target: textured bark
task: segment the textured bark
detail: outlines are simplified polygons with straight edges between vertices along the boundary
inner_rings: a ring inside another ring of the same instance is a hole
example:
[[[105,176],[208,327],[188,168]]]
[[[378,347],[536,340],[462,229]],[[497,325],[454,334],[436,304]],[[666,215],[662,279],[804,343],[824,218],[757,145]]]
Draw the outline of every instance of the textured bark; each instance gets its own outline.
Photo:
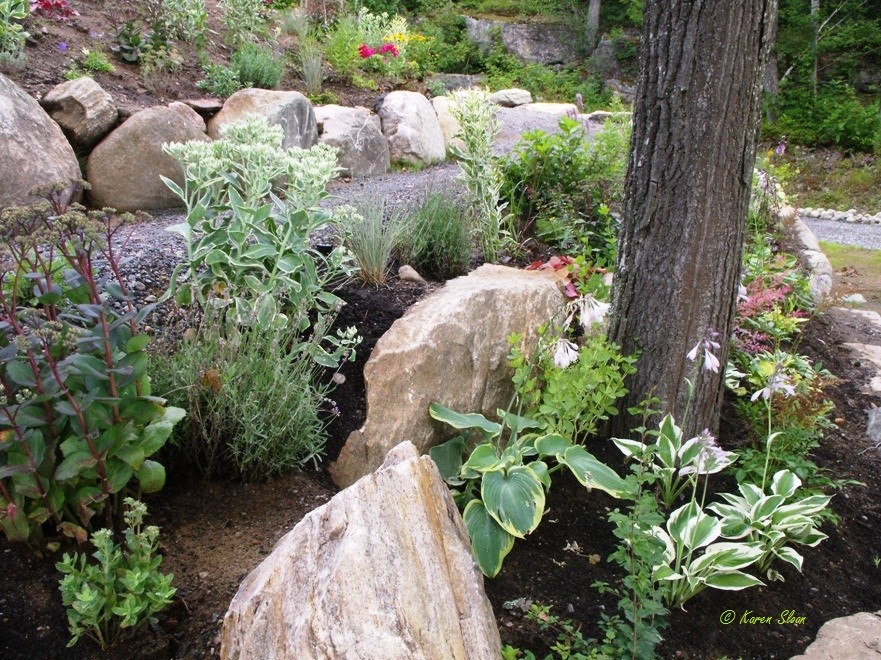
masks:
[[[601,8],[601,0],[590,0],[588,10],[585,38],[586,43],[585,45],[588,53],[592,53],[595,49],[597,45],[599,33],[599,24]]]
[[[628,353],[641,350],[637,372],[630,380],[626,406],[634,405],[650,394],[661,398],[666,410],[682,417],[687,404],[687,378],[694,378],[694,364],[685,359],[688,350],[711,332],[718,332],[724,366],[733,319],[749,195],[757,141],[763,69],[777,0],[646,0],[644,21],[642,63],[635,106],[632,145],[625,195],[626,199],[613,296],[613,315],[608,335]],[[722,373],[703,372],[698,375],[686,430],[692,432],[717,427],[723,389]],[[613,431],[627,433],[632,420],[620,416]]]

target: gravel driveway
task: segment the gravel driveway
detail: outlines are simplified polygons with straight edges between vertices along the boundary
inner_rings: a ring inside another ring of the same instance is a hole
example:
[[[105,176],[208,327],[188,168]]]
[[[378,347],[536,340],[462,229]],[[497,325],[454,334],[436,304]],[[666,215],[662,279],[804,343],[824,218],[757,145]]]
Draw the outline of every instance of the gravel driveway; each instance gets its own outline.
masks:
[[[818,240],[827,241],[847,245],[851,245],[870,249],[881,250],[881,225],[849,223],[840,221],[803,217],[801,218],[813,232]]]

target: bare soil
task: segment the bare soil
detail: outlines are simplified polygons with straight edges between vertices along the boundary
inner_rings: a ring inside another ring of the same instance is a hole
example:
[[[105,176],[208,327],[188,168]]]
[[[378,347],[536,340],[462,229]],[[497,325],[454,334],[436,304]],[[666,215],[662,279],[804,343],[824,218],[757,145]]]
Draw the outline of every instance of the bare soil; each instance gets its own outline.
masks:
[[[158,624],[105,655],[87,639],[68,650],[67,626],[54,565],[59,555],[39,557],[0,538],[0,657],[12,659],[63,658],[201,658],[218,656],[221,620],[241,580],[305,514],[336,493],[324,467],[335,458],[349,432],[362,424],[366,412],[362,367],[377,339],[406,308],[433,287],[393,281],[389,287],[369,289],[353,285],[341,292],[347,303],[340,324],[355,323],[364,339],[358,360],[343,371],[348,380],[333,395],[342,414],[332,423],[327,455],[320,470],[293,473],[262,483],[207,482],[189,479],[172,480],[160,494],[148,498],[152,521],[162,527],[163,569],[174,573],[178,594],[172,606],[160,615]],[[866,412],[878,402],[860,390],[868,378],[866,369],[841,346],[844,341],[869,341],[862,327],[821,316],[808,323],[801,349],[841,378],[829,392],[840,421],[813,458],[835,478],[859,481],[865,486],[847,486],[837,493],[831,506],[840,519],[838,526],[825,525],[830,538],[818,547],[806,550],[804,573],[782,567],[786,582],[741,592],[705,592],[688,603],[687,610],[672,611],[661,654],[670,658],[785,658],[804,650],[824,622],[850,613],[881,610],[881,569],[875,563],[881,551],[881,458],[865,434]],[[598,579],[615,585],[622,575],[605,560],[615,544],[605,515],[618,504],[603,493],[587,491],[565,476],[555,480],[545,521],[529,539],[517,543],[500,576],[485,583],[505,643],[544,652],[554,640],[505,603],[521,598],[551,605],[557,613],[571,618],[589,636],[598,636],[597,617],[615,612],[613,599],[599,596],[590,585]],[[29,30],[37,36],[27,50],[29,67],[12,78],[37,95],[62,81],[73,54],[98,42],[107,44],[112,29],[99,1],[79,0],[71,3],[82,15],[70,22],[34,21]],[[194,85],[201,75],[191,48],[183,71],[166,81],[144,81],[134,67],[116,62],[117,72],[95,76],[120,104],[135,109],[173,100],[205,96]],[[720,441],[729,448],[743,443],[742,427],[727,411]],[[620,469],[620,458],[609,443],[596,442],[588,449]],[[369,103],[364,91],[339,88],[344,102]],[[743,616],[772,616],[771,624],[740,623]],[[802,624],[778,622],[786,611],[804,619]],[[735,623],[723,625],[719,618],[730,609],[736,613]],[[218,30],[216,3],[210,0],[213,27]],[[226,47],[216,44],[211,55],[222,59]],[[128,3],[110,2],[111,11]],[[288,88],[297,89],[297,81],[290,78]],[[580,555],[565,549],[580,546]]]

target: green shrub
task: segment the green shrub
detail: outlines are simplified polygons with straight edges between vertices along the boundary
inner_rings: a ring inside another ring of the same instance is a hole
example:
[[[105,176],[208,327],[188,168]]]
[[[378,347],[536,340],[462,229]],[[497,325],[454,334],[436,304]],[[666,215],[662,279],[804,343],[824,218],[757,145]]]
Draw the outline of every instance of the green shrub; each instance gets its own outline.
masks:
[[[227,29],[226,41],[230,46],[237,47],[245,43],[253,42],[267,33],[263,0],[219,0],[219,7],[223,10],[222,20]]]
[[[564,249],[572,249],[578,246],[594,249],[609,262],[614,246],[614,222],[608,210],[621,200],[627,164],[630,131],[629,124],[609,123],[590,140],[581,122],[564,116],[559,122],[560,132],[553,134],[537,131],[525,133],[521,141],[503,163],[503,178],[502,197],[507,201],[510,210],[524,226],[534,221],[542,238]]]
[[[450,8],[418,24],[419,32],[426,38],[412,41],[408,48],[408,55],[418,66],[421,72],[438,72],[472,74],[480,73],[485,70],[484,57],[478,43],[468,39],[465,18]]]
[[[775,109],[778,114],[777,121],[765,125],[764,133],[775,140],[784,134],[793,143],[816,146],[827,145],[849,150],[868,151],[881,147],[881,113],[877,102],[865,104],[857,96],[852,87],[842,82],[822,84],[815,99],[808,86],[784,86],[775,104]]]
[[[83,635],[93,638],[105,651],[122,638],[133,634],[146,622],[155,622],[155,615],[171,603],[176,590],[171,586],[173,575],[164,575],[158,570],[163,558],[157,554],[159,546],[159,528],[154,526],[142,527],[148,509],[144,504],[131,498],[125,498],[126,514],[125,546],[121,548],[114,542],[110,529],[99,530],[90,535],[97,564],[88,563],[86,555],[78,552],[71,556],[67,552],[56,566],[64,575],[60,583],[63,602],[67,609],[71,638],[68,647],[75,645]]]
[[[116,69],[109,60],[104,52],[100,50],[94,50],[83,48],[84,57],[81,63],[82,68],[91,72],[112,72]]]
[[[340,77],[347,78],[355,73],[360,63],[358,48],[362,41],[357,19],[353,14],[341,16],[326,34],[324,41],[325,55],[329,64],[335,73]]]
[[[198,49],[203,49],[207,27],[208,13],[204,0],[163,0],[161,7],[161,19],[164,30],[171,38],[195,44]]]
[[[276,89],[280,84],[284,75],[284,69],[283,60],[275,55],[270,49],[246,42],[232,54],[230,68],[236,72],[238,80],[244,88]]]
[[[388,265],[394,250],[410,227],[409,218],[396,209],[392,209],[386,218],[386,204],[374,203],[365,207],[362,214],[354,211],[346,215],[345,219],[340,225],[344,243],[354,254],[360,279],[367,284],[378,286],[385,283],[388,272]]]
[[[237,71],[231,67],[213,64],[209,64],[205,69],[205,78],[198,82],[198,87],[223,99],[227,98],[244,87],[239,77]]]
[[[21,22],[29,17],[29,7],[28,0],[0,0],[0,54],[6,55],[10,63],[16,60],[23,51],[25,43],[30,34],[24,30]]]
[[[452,198],[441,193],[432,193],[426,197],[422,204],[413,214],[410,228],[405,237],[401,249],[401,259],[412,266],[422,275],[439,280],[451,279],[466,272],[470,263],[472,250],[466,213]]]
[[[186,463],[208,477],[235,476],[250,480],[257,480],[284,470],[320,461],[326,440],[325,428],[328,422],[328,379],[323,377],[325,364],[338,365],[340,361],[354,356],[354,334],[326,336],[335,314],[323,315],[306,338],[295,324],[265,329],[250,327],[230,332],[217,312],[209,310],[195,335],[180,345],[157,372],[156,390],[167,392],[170,399],[185,404],[191,412],[187,422],[181,425],[172,439]]]

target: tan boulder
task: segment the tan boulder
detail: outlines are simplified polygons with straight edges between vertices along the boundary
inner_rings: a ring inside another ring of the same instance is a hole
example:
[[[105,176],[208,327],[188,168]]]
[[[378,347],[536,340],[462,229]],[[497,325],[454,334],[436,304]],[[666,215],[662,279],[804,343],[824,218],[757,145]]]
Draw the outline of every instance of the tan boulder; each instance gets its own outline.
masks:
[[[318,137],[316,119],[311,102],[301,93],[294,91],[280,91],[251,88],[238,91],[226,100],[221,110],[208,122],[208,135],[213,139],[220,137],[224,127],[245,117],[250,114],[259,114],[266,118],[270,125],[277,125],[282,127],[284,134],[282,146],[286,149],[294,147],[308,148],[316,144]]]
[[[446,155],[446,147],[442,130],[432,105],[425,96],[417,92],[399,90],[387,93],[378,112],[382,123],[382,131],[388,141],[392,162],[401,162],[418,165],[430,165],[444,160]]]
[[[790,660],[876,660],[881,654],[881,612],[870,613],[861,612],[850,616],[830,620],[821,627],[814,642],[801,655],[795,656]],[[780,618],[787,619],[786,612]],[[799,614],[793,613],[793,618],[797,618]]]
[[[28,193],[34,186],[68,181],[82,177],[74,151],[60,128],[34,99],[4,75],[0,74],[0,208],[34,202]]]
[[[183,106],[187,111],[165,107],[154,107],[136,113],[104,139],[90,154],[87,164],[88,180],[92,186],[89,196],[94,206],[108,206],[123,211],[146,210],[179,207],[182,203],[160,179],[160,175],[170,178],[179,185],[183,185],[183,171],[175,159],[164,153],[162,148],[165,143],[209,139],[200,129],[201,118],[189,108]]]
[[[467,531],[447,488],[430,457],[419,457],[414,446],[405,442],[394,449],[380,469],[335,496],[330,502],[306,515],[276,546],[270,556],[247,576],[230,605],[221,632],[221,658],[228,660],[260,658],[399,660],[497,659],[501,645],[492,609],[483,589],[483,579],[473,560]]]
[[[461,140],[456,139],[455,135],[461,130],[461,126],[454,116],[450,112],[450,106],[451,100],[449,96],[439,96],[432,98],[431,102],[438,119],[444,139],[445,147],[449,150],[450,146],[455,142],[461,146]]]
[[[532,103],[533,99],[531,94],[528,90],[517,88],[510,88],[497,91],[491,94],[489,98],[490,102],[494,103],[501,106],[510,108]]]
[[[550,319],[566,301],[553,274],[486,264],[468,275],[448,282],[446,286],[417,303],[380,338],[364,369],[368,412],[364,427],[350,434],[337,460],[330,468],[336,485],[344,487],[377,468],[391,448],[403,440],[410,440],[422,453],[449,437],[449,430],[429,417],[428,406],[436,401],[460,412],[480,412],[495,417],[497,408],[508,408],[513,390],[507,358],[509,351],[507,336],[517,332],[533,338],[536,328]]]
[[[388,173],[390,167],[390,156],[388,144],[382,133],[379,117],[361,106],[352,108],[335,105],[327,105],[313,108],[318,126],[319,142],[338,148],[338,163],[342,170],[342,175],[358,178]]]
[[[59,125],[74,147],[85,152],[92,147],[110,131],[117,121],[118,111],[111,95],[104,90],[96,81],[89,77],[81,77],[61,84],[52,89],[42,100],[41,104]]]

